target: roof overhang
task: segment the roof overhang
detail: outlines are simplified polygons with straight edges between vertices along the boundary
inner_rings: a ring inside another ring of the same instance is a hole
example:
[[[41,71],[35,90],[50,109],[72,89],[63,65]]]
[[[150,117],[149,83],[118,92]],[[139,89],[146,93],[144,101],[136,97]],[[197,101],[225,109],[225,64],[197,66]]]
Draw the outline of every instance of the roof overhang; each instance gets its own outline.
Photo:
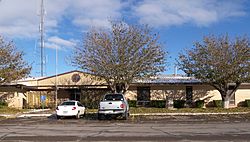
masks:
[[[14,85],[0,85],[0,92],[27,92],[26,88],[25,90],[25,85],[16,84]]]

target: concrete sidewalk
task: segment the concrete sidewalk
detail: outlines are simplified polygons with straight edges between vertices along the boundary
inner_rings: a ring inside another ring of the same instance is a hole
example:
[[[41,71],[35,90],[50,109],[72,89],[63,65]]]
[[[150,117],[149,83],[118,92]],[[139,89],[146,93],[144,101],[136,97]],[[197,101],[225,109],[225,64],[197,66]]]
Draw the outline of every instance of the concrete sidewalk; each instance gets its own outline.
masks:
[[[34,109],[27,112],[25,112],[22,114],[17,116],[17,118],[28,117],[48,117],[54,114],[50,112],[53,110],[49,109]]]
[[[49,112],[52,110],[48,109],[33,109],[26,112],[13,114],[0,114],[0,116],[8,118],[14,118],[29,117],[43,117],[41,116],[47,117],[52,115],[53,114]]]

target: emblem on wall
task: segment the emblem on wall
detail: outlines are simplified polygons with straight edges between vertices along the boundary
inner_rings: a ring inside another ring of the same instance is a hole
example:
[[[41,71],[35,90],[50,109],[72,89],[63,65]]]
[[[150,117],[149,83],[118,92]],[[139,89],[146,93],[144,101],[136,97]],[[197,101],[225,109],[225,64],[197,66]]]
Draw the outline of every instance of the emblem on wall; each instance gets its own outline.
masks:
[[[71,78],[71,80],[75,83],[79,82],[81,78],[79,74],[73,74]]]

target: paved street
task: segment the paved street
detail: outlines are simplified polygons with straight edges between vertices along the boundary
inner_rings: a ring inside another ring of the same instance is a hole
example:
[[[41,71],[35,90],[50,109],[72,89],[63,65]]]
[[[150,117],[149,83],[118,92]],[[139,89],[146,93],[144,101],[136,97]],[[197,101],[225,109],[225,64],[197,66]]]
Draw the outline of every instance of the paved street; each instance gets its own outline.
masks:
[[[237,116],[232,116],[222,115],[220,116],[167,116],[163,117],[131,118],[128,120],[107,120],[99,121],[94,118],[86,117],[78,120],[70,118],[60,120],[56,120],[54,116],[48,117],[19,118],[2,120],[0,122],[0,142],[27,141],[104,141],[178,141],[182,142],[201,141],[250,141],[250,126],[249,115]]]

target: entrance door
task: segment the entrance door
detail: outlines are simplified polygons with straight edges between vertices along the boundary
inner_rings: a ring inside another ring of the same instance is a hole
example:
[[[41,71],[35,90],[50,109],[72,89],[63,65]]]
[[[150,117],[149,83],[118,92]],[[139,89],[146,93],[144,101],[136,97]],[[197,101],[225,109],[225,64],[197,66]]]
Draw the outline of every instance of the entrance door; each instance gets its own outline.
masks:
[[[191,105],[193,100],[193,90],[192,86],[186,86],[186,103],[189,105]]]
[[[80,101],[81,97],[81,90],[79,89],[73,89],[71,90],[70,91],[70,98],[68,99],[73,100]]]

